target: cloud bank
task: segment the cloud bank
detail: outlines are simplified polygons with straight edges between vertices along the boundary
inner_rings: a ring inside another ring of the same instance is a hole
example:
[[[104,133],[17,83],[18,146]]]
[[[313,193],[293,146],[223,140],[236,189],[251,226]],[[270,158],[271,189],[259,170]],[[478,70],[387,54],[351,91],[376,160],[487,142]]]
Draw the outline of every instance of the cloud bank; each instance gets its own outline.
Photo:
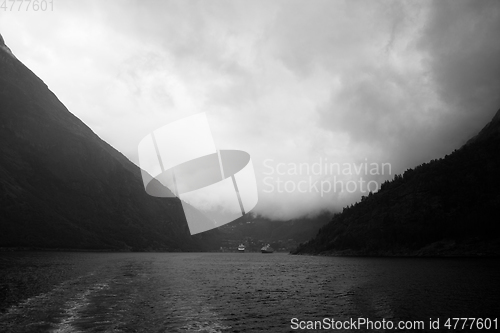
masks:
[[[104,139],[137,164],[137,145],[146,134],[169,122],[201,112],[207,112],[216,144],[221,149],[241,149],[251,154],[259,187],[259,204],[255,211],[271,218],[289,218],[315,214],[321,210],[339,210],[367,193],[343,191],[316,192],[311,185],[363,180],[380,183],[409,168],[449,153],[463,144],[486,124],[500,106],[500,41],[496,36],[500,28],[500,3],[496,1],[441,1],[140,1],[59,1],[51,12],[0,12],[0,30],[12,52],[46,82],[68,108]],[[368,166],[391,164],[391,174],[343,172],[345,166],[358,166],[364,163]],[[318,164],[338,164],[341,168],[338,173],[288,172],[294,166],[311,167]],[[288,184],[288,191],[270,191],[269,182],[276,187],[278,180]]]

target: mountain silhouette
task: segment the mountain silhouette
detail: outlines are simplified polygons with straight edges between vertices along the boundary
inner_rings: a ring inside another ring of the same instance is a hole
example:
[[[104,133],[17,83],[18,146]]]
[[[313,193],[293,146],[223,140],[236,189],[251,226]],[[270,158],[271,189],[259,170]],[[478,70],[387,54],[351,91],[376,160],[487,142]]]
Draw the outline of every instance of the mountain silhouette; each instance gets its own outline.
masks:
[[[180,201],[176,198],[157,198],[149,196],[144,189],[140,169],[119,152],[102,140],[88,127],[68,110],[38,77],[19,61],[15,57],[0,36],[0,241],[2,248],[62,248],[132,250],[201,250],[204,244],[203,235],[191,236],[186,221]]]
[[[377,193],[362,198],[360,202],[345,208],[341,213],[336,214],[328,224],[321,228],[317,235],[309,241],[298,246],[292,253],[297,254],[358,255],[447,256],[500,256],[500,220],[499,216],[500,200],[500,125],[500,109],[491,121],[479,133],[459,149],[441,159],[430,161],[394,177],[392,181],[385,182]]]
[[[477,141],[488,140],[499,140],[500,134],[500,111],[499,109],[491,121],[475,136],[469,140],[466,144],[470,144]]]

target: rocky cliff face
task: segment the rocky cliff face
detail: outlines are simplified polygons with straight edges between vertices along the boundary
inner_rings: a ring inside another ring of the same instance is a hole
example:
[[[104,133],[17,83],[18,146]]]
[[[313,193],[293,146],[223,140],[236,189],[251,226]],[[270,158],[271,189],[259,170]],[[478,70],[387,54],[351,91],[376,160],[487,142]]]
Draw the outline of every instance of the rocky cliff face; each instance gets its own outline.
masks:
[[[394,255],[439,256],[477,256],[500,255],[500,225],[499,221],[500,195],[500,173],[500,110],[488,125],[463,147],[441,159],[432,161],[406,171],[403,175],[397,175],[394,180],[383,184],[380,191],[365,198],[353,206],[344,208],[343,212],[337,215],[310,241],[299,246],[293,253],[301,253],[344,255]]]
[[[178,199],[153,198],[145,193],[139,168],[97,136],[82,122],[68,111],[65,107],[40,79],[14,57],[0,36],[0,247],[75,248],[96,249],[153,250],[199,250],[203,247],[200,240],[203,236],[191,237]]]

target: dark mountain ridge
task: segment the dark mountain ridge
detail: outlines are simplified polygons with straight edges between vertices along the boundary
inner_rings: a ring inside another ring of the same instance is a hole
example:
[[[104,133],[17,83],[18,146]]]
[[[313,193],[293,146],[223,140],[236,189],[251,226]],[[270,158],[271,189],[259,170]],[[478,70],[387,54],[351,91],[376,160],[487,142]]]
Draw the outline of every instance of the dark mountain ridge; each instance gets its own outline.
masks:
[[[353,255],[449,256],[500,256],[500,220],[499,216],[500,200],[500,137],[500,109],[489,124],[464,146],[443,158],[425,163],[413,169],[406,170],[403,175],[396,175],[392,181],[385,182],[377,193],[362,198],[360,202],[345,208],[341,213],[336,214],[328,224],[321,228],[317,235],[307,242],[298,246],[292,253],[298,254]]]
[[[252,214],[248,214],[234,221],[219,228],[217,235],[213,235],[214,240],[223,251],[236,251],[239,244],[243,243],[246,247],[247,251],[260,251],[261,247],[269,243],[273,248],[279,251],[289,251],[294,248],[300,243],[306,241],[315,235],[321,226],[325,225],[330,219],[332,214],[328,212],[323,212],[317,216],[292,219],[288,220],[271,220],[262,216]]]
[[[14,57],[0,35],[0,247],[136,250],[200,250],[204,248],[206,235],[190,236],[180,201],[176,198],[153,198],[144,191],[140,169],[94,133],[81,121],[67,110],[41,79]]]
[[[497,139],[500,135],[500,110],[498,110],[492,120],[475,136],[469,140],[468,140],[466,144],[470,144],[474,142],[479,141],[490,139],[493,140]]]

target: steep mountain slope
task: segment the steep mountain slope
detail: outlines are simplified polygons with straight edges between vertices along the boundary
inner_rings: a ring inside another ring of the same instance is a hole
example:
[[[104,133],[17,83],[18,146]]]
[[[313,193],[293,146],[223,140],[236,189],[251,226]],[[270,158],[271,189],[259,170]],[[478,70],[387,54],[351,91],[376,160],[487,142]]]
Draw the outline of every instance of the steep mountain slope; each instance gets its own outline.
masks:
[[[477,141],[488,140],[486,139],[493,140],[498,140],[500,136],[500,109],[495,115],[491,121],[481,130],[479,134],[470,139],[466,144],[470,144]]]
[[[191,238],[179,199],[153,198],[145,193],[139,168],[93,133],[88,127],[67,110],[64,106],[40,79],[15,58],[0,37],[0,247],[79,248],[92,249],[128,249],[201,250],[201,236]]]
[[[444,158],[420,165],[414,169],[407,170],[403,175],[396,175],[395,179],[382,185],[380,191],[363,199],[353,206],[347,207],[318,232],[314,238],[291,252],[299,254],[304,253],[350,255],[461,255],[465,256],[488,255],[500,255],[500,191],[500,109],[491,122],[476,136],[465,145]]]

